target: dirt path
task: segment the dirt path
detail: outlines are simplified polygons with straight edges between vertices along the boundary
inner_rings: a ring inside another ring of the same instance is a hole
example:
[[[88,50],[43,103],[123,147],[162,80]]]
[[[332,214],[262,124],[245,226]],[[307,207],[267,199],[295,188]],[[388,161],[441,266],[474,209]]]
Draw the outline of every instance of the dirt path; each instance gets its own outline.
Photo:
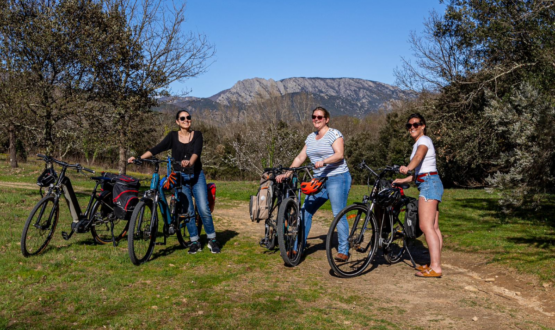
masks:
[[[497,265],[488,264],[486,260],[478,255],[449,251],[443,253],[444,278],[440,279],[423,279],[414,277],[415,271],[406,263],[387,265],[377,257],[377,266],[367,273],[354,279],[341,279],[330,275],[325,252],[325,236],[328,230],[322,224],[322,218],[331,216],[331,212],[319,212],[316,217],[308,240],[309,245],[306,258],[297,268],[301,269],[303,276],[313,276],[331,286],[344,285],[346,290],[366,295],[370,294],[377,302],[377,307],[387,309],[393,306],[401,306],[404,311],[401,315],[390,314],[396,321],[401,320],[408,325],[427,328],[508,329],[539,329],[543,327],[555,328],[555,288],[546,287],[533,276],[529,275],[517,274],[515,270]],[[248,203],[235,208],[215,210],[215,214],[219,228],[234,230],[257,241],[263,236],[263,225],[251,222],[248,215]],[[421,246],[416,252],[415,260],[426,261],[427,257],[425,249]],[[283,264],[275,266],[284,268]]]

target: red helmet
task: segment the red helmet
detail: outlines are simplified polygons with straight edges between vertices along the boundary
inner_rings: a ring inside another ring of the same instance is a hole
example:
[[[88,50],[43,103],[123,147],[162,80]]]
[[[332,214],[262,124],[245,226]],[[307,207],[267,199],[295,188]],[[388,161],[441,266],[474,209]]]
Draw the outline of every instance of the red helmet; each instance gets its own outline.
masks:
[[[304,194],[308,195],[312,195],[317,193],[320,192],[324,185],[327,179],[327,177],[325,178],[314,178],[310,181],[301,183],[301,190]]]

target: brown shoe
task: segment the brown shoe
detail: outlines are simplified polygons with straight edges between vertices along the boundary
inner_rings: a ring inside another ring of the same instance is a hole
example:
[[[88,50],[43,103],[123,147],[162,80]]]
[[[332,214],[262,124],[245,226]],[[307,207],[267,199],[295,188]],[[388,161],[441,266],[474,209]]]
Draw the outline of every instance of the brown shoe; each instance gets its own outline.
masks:
[[[339,262],[344,262],[348,261],[349,257],[349,256],[346,255],[341,253],[339,253],[335,256],[335,260]]]

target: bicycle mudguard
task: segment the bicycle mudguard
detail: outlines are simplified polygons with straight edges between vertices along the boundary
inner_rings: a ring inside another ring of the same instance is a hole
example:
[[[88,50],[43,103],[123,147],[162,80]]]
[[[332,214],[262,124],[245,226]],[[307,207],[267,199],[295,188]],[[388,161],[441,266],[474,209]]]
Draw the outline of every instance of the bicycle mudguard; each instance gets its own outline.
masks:
[[[70,210],[71,215],[74,222],[79,222],[81,214],[81,210],[74,191],[70,180],[68,177],[64,177],[62,181],[63,194],[66,201]]]

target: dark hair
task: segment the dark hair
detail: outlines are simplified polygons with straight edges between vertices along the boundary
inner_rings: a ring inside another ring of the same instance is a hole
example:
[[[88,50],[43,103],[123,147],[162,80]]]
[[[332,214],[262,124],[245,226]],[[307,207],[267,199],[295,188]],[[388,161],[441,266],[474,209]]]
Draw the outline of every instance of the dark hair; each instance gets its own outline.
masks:
[[[180,113],[185,112],[189,114],[190,115],[189,111],[182,109],[180,110],[178,110],[175,117],[177,117],[174,119],[178,120],[179,118]]]
[[[320,107],[316,107],[312,112],[312,116],[313,115],[315,111],[320,111],[324,112],[324,118],[329,119],[330,119],[330,114],[325,108],[318,106]],[[327,124],[329,128],[329,121]]]
[[[418,118],[421,124],[425,125],[426,127],[426,122],[424,118],[421,114],[417,113],[412,113],[407,120],[407,125],[409,121],[414,118]],[[426,134],[426,128],[424,128],[424,134]]]

